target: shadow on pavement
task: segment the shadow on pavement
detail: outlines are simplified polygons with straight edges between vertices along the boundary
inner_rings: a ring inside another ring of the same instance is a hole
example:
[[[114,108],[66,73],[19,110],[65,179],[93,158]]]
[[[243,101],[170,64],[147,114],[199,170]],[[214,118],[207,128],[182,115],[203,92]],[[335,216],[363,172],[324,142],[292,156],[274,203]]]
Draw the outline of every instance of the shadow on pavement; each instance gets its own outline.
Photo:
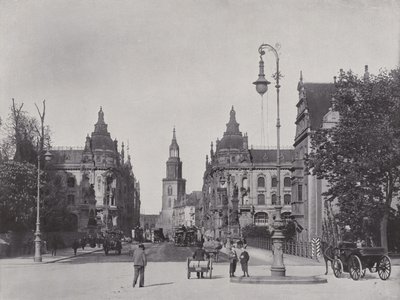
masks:
[[[157,283],[143,286],[146,287],[160,286],[173,284],[173,282],[169,282],[165,283]]]

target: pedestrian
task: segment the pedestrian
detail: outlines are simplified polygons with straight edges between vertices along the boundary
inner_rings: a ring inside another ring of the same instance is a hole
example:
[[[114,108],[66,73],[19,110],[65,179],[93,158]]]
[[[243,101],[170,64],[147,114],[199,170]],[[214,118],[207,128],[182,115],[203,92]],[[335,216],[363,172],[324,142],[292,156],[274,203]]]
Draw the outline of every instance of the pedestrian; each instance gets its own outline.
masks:
[[[233,244],[230,248],[229,256],[230,266],[229,270],[230,276],[231,277],[235,277],[234,272],[235,274],[236,269],[237,259],[237,254],[234,248],[235,248]]]
[[[247,251],[245,250],[241,253],[240,258],[241,267],[243,272],[243,276],[241,277],[245,277],[247,275],[248,278],[249,276],[248,271],[248,267],[249,255]]]
[[[72,246],[72,247],[74,251],[74,255],[78,254],[77,253],[77,249],[79,248],[79,241],[76,239],[74,239]]]
[[[52,256],[56,256],[56,254],[58,246],[58,239],[56,235],[55,234],[52,238],[52,246],[51,244],[52,252]]]
[[[209,254],[203,249],[203,245],[200,243],[199,242],[198,247],[195,251],[193,255],[193,259],[197,261],[204,261],[207,257],[207,259],[209,258]],[[197,278],[204,278],[203,272],[196,272],[197,274]]]
[[[145,253],[145,248],[143,244],[139,244],[138,248],[134,251],[133,255],[134,265],[134,276],[133,285],[131,286],[135,287],[137,280],[140,274],[139,284],[139,288],[144,286],[144,274],[145,268],[147,264],[147,261]]]
[[[86,245],[86,238],[84,237],[80,240],[80,244],[83,251]]]

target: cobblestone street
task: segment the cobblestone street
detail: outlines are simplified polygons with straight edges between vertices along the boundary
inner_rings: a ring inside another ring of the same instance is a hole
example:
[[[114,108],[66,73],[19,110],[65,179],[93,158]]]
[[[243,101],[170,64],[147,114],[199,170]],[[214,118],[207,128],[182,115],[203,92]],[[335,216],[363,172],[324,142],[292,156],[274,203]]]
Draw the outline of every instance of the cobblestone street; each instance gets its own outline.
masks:
[[[0,261],[1,271],[1,299],[133,299],[202,299],[206,298],[211,299],[262,299],[273,297],[277,299],[323,299],[330,298],[353,299],[396,299],[400,291],[400,266],[394,265],[392,269],[392,275],[388,281],[381,281],[377,274],[372,274],[368,272],[365,278],[356,282],[350,279],[347,273],[340,280],[334,277],[331,270],[327,276],[328,284],[306,285],[277,285],[237,284],[229,282],[227,257],[222,253],[220,262],[214,264],[213,279],[186,279],[186,257],[191,255],[192,249],[188,247],[176,247],[172,244],[164,243],[154,245],[146,244],[149,262],[145,274],[145,288],[132,288],[133,269],[131,259],[128,254],[129,246],[125,247],[122,256],[114,255],[105,256],[103,252],[95,252],[91,254],[69,258],[51,264],[29,264],[24,260],[18,258]],[[285,256],[287,275],[300,276],[319,276],[324,277],[325,268],[323,264],[307,259],[289,256]],[[270,275],[269,266],[264,265],[261,255],[265,255],[267,263],[270,252],[257,249],[248,249],[251,256],[249,272],[251,276],[264,275]],[[241,275],[239,266],[236,275]]]

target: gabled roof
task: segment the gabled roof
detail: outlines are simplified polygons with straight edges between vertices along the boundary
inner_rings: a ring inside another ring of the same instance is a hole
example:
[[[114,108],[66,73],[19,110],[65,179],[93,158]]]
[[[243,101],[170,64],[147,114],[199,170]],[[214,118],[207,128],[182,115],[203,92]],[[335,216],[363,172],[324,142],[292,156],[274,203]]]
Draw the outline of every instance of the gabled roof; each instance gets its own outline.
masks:
[[[310,126],[311,130],[315,130],[321,127],[322,123],[323,117],[329,110],[331,106],[331,102],[332,96],[335,92],[335,88],[334,84],[330,83],[305,83],[304,86],[306,94],[306,106],[309,112]]]

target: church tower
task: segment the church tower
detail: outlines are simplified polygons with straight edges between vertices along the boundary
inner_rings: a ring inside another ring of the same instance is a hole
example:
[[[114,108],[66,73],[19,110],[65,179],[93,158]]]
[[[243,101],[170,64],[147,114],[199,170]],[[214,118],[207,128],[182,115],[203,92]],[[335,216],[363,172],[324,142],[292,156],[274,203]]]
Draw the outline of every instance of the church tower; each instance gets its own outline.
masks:
[[[164,234],[172,234],[173,220],[172,222],[173,214],[173,208],[180,205],[184,199],[186,191],[186,180],[182,178],[182,163],[180,159],[179,152],[179,146],[177,142],[175,128],[173,130],[173,136],[169,150],[169,157],[166,163],[166,178],[163,179],[162,184],[163,191],[162,192],[162,209],[159,222],[160,222],[159,227],[163,228]]]

